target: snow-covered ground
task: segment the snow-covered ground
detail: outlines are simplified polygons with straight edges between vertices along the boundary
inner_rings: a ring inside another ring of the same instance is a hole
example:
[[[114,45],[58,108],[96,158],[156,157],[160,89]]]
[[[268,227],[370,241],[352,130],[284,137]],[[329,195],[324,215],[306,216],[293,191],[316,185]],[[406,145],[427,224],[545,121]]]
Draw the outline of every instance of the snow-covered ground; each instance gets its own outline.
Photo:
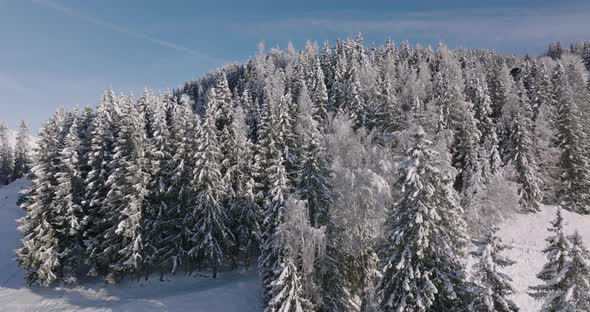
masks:
[[[223,273],[215,280],[199,277],[178,276],[161,283],[156,276],[146,282],[127,281],[118,285],[106,285],[100,281],[86,283],[82,286],[68,287],[59,287],[54,289],[30,288],[24,284],[24,274],[14,263],[14,249],[18,247],[19,235],[16,230],[16,220],[22,216],[22,212],[15,204],[18,192],[29,185],[28,180],[21,179],[4,188],[0,188],[0,311],[147,311],[169,311],[228,312],[235,311],[248,312],[263,311],[260,306],[261,288],[256,271]],[[541,251],[544,247],[548,224],[555,216],[555,207],[545,206],[542,212],[535,214],[517,214],[501,226],[500,234],[504,241],[514,247],[509,253],[512,259],[518,262],[506,271],[514,278],[514,285],[518,292],[514,299],[523,312],[538,311],[541,303],[534,300],[526,294],[527,287],[541,282],[534,277],[546,261]],[[590,240],[590,216],[582,216],[565,211],[563,215],[567,222],[566,229],[569,234],[577,228],[589,244]]]
[[[510,244],[514,248],[507,253],[517,263],[505,270],[514,280],[513,285],[516,289],[518,293],[514,299],[515,303],[520,307],[522,312],[529,312],[538,311],[543,303],[535,300],[526,294],[528,286],[540,284],[542,282],[535,277],[545,263],[545,258],[541,250],[545,247],[545,239],[549,233],[546,229],[550,226],[549,222],[555,218],[556,208],[552,206],[544,206],[541,212],[534,214],[518,214],[501,225],[500,234],[506,244]],[[566,211],[562,211],[566,224],[565,229],[567,234],[571,234],[576,228],[584,238],[586,245],[590,247],[590,216],[583,216]]]
[[[54,289],[28,288],[24,282],[24,273],[14,264],[14,251],[18,246],[19,234],[16,230],[16,220],[22,216],[22,212],[15,204],[19,191],[30,184],[27,180],[22,179],[0,189],[0,311],[18,312],[23,311],[41,311],[45,312],[60,311],[139,311],[143,312],[156,311],[237,312],[262,312],[260,305],[261,291],[258,274],[254,271],[221,273],[216,280],[200,277],[178,276],[161,283],[156,276],[146,282],[128,281],[118,285],[106,285],[100,281],[86,283],[82,286],[68,287],[59,287]]]

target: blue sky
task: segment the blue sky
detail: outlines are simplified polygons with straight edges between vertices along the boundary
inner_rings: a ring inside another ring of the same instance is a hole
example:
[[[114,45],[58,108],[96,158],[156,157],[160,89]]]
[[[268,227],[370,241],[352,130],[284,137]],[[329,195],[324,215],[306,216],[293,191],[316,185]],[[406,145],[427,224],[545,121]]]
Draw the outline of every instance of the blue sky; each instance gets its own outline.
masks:
[[[111,85],[116,90],[139,92],[145,87],[161,90],[178,86],[225,63],[242,62],[257,52],[258,42],[264,42],[266,47],[285,47],[290,40],[299,49],[307,40],[330,41],[362,32],[367,42],[382,43],[388,36],[397,41],[435,45],[440,40],[451,46],[491,48],[501,52],[540,54],[548,42],[555,40],[570,41],[590,38],[590,1],[501,0],[495,1],[461,1],[457,0],[395,1],[300,0],[296,1],[206,1],[104,0],[100,1],[64,0],[0,0],[0,118],[15,128],[21,118],[29,121],[33,129],[37,129],[50,113],[60,106],[95,105],[104,89]]]

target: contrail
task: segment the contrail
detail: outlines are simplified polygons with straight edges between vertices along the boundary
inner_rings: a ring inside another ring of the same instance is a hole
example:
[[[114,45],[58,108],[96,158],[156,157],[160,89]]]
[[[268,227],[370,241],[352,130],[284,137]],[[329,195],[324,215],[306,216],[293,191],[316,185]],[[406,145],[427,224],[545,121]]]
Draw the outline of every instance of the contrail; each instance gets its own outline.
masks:
[[[177,51],[194,55],[216,61],[221,61],[220,59],[204,54],[191,48],[160,39],[141,33],[128,29],[101,19],[83,14],[72,8],[62,5],[51,0],[32,0],[32,2],[52,9],[63,13],[67,15],[84,21],[102,27],[139,39],[145,40],[164,47],[170,48]]]

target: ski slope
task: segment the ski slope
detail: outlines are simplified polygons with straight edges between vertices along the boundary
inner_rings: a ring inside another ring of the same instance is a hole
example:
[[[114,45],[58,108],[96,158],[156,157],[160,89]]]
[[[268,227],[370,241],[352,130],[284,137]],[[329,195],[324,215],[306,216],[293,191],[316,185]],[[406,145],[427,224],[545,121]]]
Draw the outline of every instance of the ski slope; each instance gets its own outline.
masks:
[[[506,221],[501,225],[499,234],[507,244],[511,245],[513,249],[507,252],[511,259],[518,262],[504,271],[513,278],[513,285],[518,293],[516,295],[514,299],[515,303],[519,306],[522,312],[528,312],[539,311],[542,305],[542,301],[537,301],[527,295],[528,286],[540,284],[541,280],[536,279],[536,275],[541,269],[545,263],[545,258],[542,250],[545,246],[545,239],[549,233],[547,229],[551,220],[555,219],[556,207],[552,206],[544,206],[541,212],[533,214],[516,214],[511,219]],[[563,211],[563,216],[566,221],[565,230],[567,234],[571,234],[577,229],[584,238],[586,246],[590,247],[590,216],[584,216],[573,213],[567,211]]]
[[[175,276],[161,283],[156,275],[148,281],[127,281],[117,285],[107,285],[98,280],[78,286],[47,289],[36,287],[28,288],[24,282],[24,272],[17,267],[14,261],[14,249],[18,248],[20,235],[16,230],[17,224],[16,220],[22,216],[22,210],[16,207],[18,192],[29,185],[29,181],[22,179],[0,189],[0,311],[21,312],[37,311],[52,312],[82,311],[86,312],[107,311],[135,311],[139,312],[162,311],[229,312],[260,312],[261,289],[258,276],[255,269],[249,272],[237,272],[221,273],[216,280],[202,277]]]

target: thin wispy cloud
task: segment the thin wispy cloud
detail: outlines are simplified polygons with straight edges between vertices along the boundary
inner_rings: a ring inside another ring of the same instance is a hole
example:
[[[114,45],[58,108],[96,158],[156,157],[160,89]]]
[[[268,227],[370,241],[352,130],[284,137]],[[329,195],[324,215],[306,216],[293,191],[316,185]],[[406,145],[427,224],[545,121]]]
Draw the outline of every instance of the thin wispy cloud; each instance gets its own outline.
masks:
[[[191,48],[165,40],[118,25],[105,20],[81,13],[75,9],[51,0],[32,0],[33,3],[49,8],[85,22],[108,29],[112,31],[127,35],[131,37],[149,42],[164,47],[172,49],[176,51],[189,54],[216,62],[223,62],[223,60],[206,54]]]

